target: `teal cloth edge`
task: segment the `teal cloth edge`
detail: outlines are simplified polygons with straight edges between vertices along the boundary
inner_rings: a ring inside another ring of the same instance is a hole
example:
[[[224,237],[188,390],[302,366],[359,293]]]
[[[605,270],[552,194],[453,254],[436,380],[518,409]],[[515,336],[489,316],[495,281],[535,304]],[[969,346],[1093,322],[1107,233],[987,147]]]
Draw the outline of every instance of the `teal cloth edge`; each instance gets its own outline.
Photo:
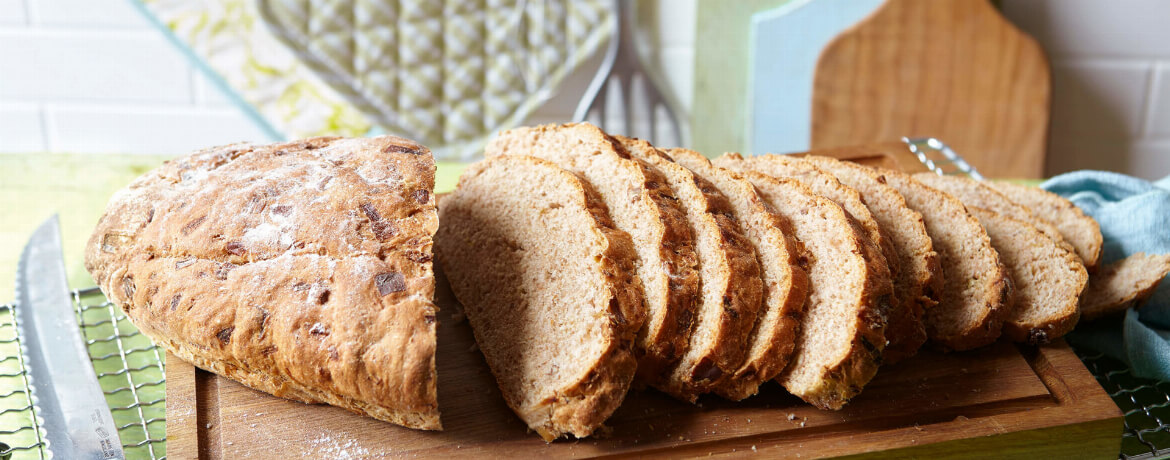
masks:
[[[229,101],[239,109],[268,136],[270,141],[276,142],[288,140],[286,135],[281,133],[270,123],[251,105],[244,100],[240,94],[228,85],[226,81],[188,46],[179,39],[159,18],[149,11],[142,0],[127,0],[132,6],[178,50],[216,87],[225,94]]]

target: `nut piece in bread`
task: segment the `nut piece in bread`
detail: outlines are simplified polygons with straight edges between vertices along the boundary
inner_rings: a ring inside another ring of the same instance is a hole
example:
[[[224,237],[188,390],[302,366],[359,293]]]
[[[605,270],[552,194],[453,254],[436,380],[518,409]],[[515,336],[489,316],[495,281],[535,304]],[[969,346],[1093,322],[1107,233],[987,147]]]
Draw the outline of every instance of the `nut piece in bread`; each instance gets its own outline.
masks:
[[[436,394],[434,281],[431,264],[432,237],[438,223],[433,192],[435,165],[429,150],[403,138],[384,136],[365,139],[317,138],[271,145],[236,144],[208,149],[172,160],[113,195],[86,248],[86,266],[109,299],[123,309],[134,324],[160,346],[200,367],[277,396],[310,403],[326,403],[407,427],[441,430]]]
[[[497,156],[472,165],[463,173],[456,190],[441,201],[441,225],[436,236],[438,259],[474,332],[475,338],[510,408],[547,442],[568,434],[581,438],[592,435],[622,402],[637,371],[634,340],[646,317],[634,268],[636,255],[630,237],[613,226],[599,197],[582,178],[547,161],[520,155]]]

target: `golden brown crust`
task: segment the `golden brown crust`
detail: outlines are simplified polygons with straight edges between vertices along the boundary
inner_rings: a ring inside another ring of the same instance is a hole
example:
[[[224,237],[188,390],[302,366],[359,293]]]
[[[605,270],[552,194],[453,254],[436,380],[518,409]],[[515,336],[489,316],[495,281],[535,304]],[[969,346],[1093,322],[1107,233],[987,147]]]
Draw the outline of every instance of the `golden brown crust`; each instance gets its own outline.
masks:
[[[427,149],[402,138],[386,136],[367,139],[318,138],[273,145],[232,145],[204,150],[166,163],[113,196],[88,245],[85,264],[105,294],[147,335],[180,357],[262,391],[302,401],[330,403],[369,416],[415,428],[441,430],[435,386],[435,313],[431,247],[437,223],[433,197],[434,161]]]
[[[503,132],[486,147],[485,157],[517,154],[541,157],[582,176],[600,195],[619,228],[630,234],[638,244],[637,249],[642,256],[653,250],[658,261],[652,264],[648,257],[638,257],[638,270],[650,308],[650,316],[639,336],[639,373],[649,381],[666,372],[685,352],[693,321],[695,299],[699,296],[700,282],[693,236],[684,211],[661,173],[637,158],[632,158],[620,142],[587,122],[519,128]],[[639,226],[618,215],[617,201],[635,208]],[[605,182],[619,177],[630,178],[631,182],[620,187],[610,187]],[[667,273],[665,284],[650,283],[655,278],[648,273]],[[583,157],[596,161],[592,166]]]

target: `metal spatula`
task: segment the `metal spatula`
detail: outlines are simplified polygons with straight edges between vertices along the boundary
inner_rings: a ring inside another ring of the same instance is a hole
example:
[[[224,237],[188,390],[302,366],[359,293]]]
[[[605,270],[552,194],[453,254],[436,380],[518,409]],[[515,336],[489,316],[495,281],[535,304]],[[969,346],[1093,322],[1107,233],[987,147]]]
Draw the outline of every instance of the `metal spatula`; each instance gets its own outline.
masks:
[[[574,122],[590,121],[608,132],[646,139],[661,147],[677,147],[686,145],[685,127],[679,122],[677,104],[663,88],[661,76],[644,67],[637,52],[634,31],[636,2],[631,0],[613,0],[612,8],[617,19],[617,27],[607,49],[604,60],[578,105],[574,115]]]

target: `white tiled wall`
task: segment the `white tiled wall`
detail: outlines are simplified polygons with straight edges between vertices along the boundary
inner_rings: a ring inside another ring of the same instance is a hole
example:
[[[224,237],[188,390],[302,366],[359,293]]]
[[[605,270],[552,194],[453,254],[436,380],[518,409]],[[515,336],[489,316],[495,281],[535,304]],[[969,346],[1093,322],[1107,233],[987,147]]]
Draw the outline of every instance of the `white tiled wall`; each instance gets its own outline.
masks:
[[[210,89],[184,57],[136,11],[128,0],[0,0],[0,153],[47,151],[97,153],[177,153],[208,145],[248,139],[265,140],[265,136],[238,110],[225,104],[215,89]]]
[[[145,21],[127,0],[0,0],[0,152],[50,151],[152,153],[175,154],[211,144],[266,138]],[[1055,81],[1048,173],[1084,168],[1112,169],[1151,178],[1170,174],[1170,22],[1170,0],[1006,0],[1002,2],[1007,17],[1038,39],[1050,56]],[[694,59],[695,0],[656,0],[651,8],[642,8],[655,53],[652,57],[686,110],[691,106]],[[591,68],[572,76],[557,96],[531,118],[536,122],[567,120],[591,76]]]
[[[1053,108],[1047,172],[1051,174],[1085,168],[1116,170],[1147,178],[1159,178],[1170,174],[1170,2],[1162,0],[1007,0],[1002,2],[1007,17],[1038,40],[1050,58],[1053,77]]]

